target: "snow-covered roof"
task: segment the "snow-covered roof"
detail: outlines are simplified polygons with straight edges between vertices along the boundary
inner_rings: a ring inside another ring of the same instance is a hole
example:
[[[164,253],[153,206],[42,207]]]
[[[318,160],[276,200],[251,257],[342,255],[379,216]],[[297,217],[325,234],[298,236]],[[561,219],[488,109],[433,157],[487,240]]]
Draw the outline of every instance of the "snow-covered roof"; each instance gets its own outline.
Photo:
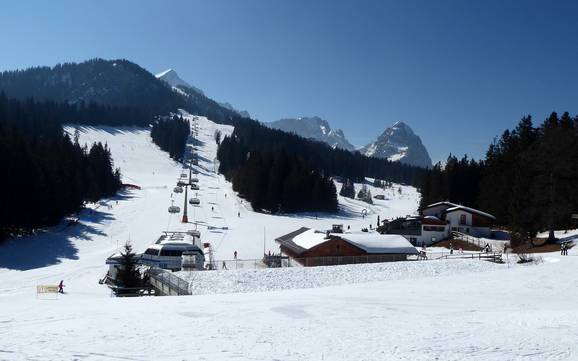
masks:
[[[440,201],[442,202],[438,202],[430,204],[421,208],[421,210],[431,208],[442,205],[446,205],[451,207],[455,207],[459,205],[448,201]]]
[[[400,235],[372,233],[363,232],[361,233],[331,234],[337,236],[354,245],[364,250],[368,253],[411,254],[416,254],[418,253],[415,247],[404,237]]]
[[[459,206],[452,207],[445,210],[444,213],[448,213],[460,210],[470,213],[478,214],[478,215],[492,219],[496,219],[494,216],[488,213],[472,208],[464,206],[459,205]]]
[[[327,241],[326,233],[317,231],[313,229],[308,230],[299,234],[292,239],[294,243],[301,247],[305,249],[309,249],[317,245]]]
[[[326,233],[304,227],[298,230],[276,239],[276,241],[298,253],[305,251],[337,237],[371,254],[377,254],[381,253],[392,254],[417,254],[417,251],[404,236],[388,234],[384,235],[377,233],[360,232],[352,233],[331,233],[328,239]]]

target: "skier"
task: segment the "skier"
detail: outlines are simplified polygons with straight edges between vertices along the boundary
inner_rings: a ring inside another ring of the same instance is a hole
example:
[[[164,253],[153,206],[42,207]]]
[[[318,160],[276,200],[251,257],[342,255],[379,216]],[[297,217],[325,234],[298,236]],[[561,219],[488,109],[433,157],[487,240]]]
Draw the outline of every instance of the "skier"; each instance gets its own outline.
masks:
[[[226,262],[224,260],[222,263],[222,268],[223,270],[227,270]]]
[[[211,207],[212,212],[214,212],[214,207]]]
[[[451,242],[450,243],[449,245],[450,255],[453,254],[453,246]]]
[[[237,251],[234,251],[234,258],[236,261],[237,257]]]
[[[240,212],[238,212],[238,216],[240,219]]]
[[[64,294],[64,291],[63,290],[65,286],[63,283],[63,280],[61,280],[58,286],[58,293]]]

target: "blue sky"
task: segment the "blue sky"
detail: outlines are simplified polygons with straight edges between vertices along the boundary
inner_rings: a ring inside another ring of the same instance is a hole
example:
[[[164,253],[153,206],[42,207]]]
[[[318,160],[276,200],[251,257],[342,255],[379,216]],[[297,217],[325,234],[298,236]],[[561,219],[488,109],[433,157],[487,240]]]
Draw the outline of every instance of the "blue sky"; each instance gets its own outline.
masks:
[[[434,161],[445,159],[449,153],[483,157],[489,143],[506,129],[514,126],[523,115],[531,114],[540,122],[552,111],[578,113],[578,1],[427,1],[316,1],[308,0],[218,1],[105,1],[17,1],[3,3],[0,15],[1,49],[0,70],[12,69],[99,57],[130,59],[156,74],[167,68],[174,68],[183,79],[204,90],[208,96],[246,110],[263,122],[281,118],[317,115],[327,119],[334,128],[342,128],[352,144],[362,146],[375,138],[397,119],[408,123],[422,139]]]

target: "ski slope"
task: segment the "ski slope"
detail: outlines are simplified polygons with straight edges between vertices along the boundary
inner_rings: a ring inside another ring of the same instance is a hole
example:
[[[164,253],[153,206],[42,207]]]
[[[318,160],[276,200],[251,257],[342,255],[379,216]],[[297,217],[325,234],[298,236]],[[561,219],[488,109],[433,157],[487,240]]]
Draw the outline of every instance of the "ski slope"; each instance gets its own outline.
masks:
[[[228,135],[233,129],[199,117],[200,207],[189,207],[189,224],[180,223],[180,216],[166,212],[172,198],[181,208],[185,195],[171,193],[183,168],[152,143],[147,128],[78,127],[81,142],[107,142],[116,165],[121,168],[125,182],[140,185],[142,190],[126,191],[79,214],[79,225],[67,227],[60,225],[40,234],[0,244],[0,360],[414,360],[577,360],[578,283],[574,271],[578,266],[577,252],[572,248],[568,257],[545,255],[543,264],[520,266],[513,264],[499,265],[458,260],[391,264],[260,271],[256,270],[200,273],[196,282],[203,282],[197,296],[112,299],[107,288],[96,283],[106,272],[104,260],[128,239],[139,252],[155,241],[163,230],[186,230],[198,226],[203,240],[213,243],[217,259],[231,259],[235,250],[241,259],[261,258],[264,250],[277,251],[274,238],[304,226],[325,230],[337,222],[356,230],[376,223],[377,214],[383,219],[414,213],[420,198],[415,188],[398,185],[383,192],[370,186],[373,195],[382,193],[389,199],[372,205],[339,197],[340,211],[337,215],[317,214],[268,215],[256,213],[232,191],[230,184],[214,172],[216,147],[213,135],[216,129]],[[37,299],[34,288],[39,284],[55,284],[63,278],[67,293],[56,300]],[[360,214],[365,208],[369,214],[365,219]],[[69,126],[66,131],[73,133],[77,127]]]
[[[199,156],[199,191],[189,191],[189,197],[197,195],[201,202],[200,206],[188,206],[189,224],[180,223],[182,214],[168,214],[172,199],[183,211],[184,193],[174,194],[173,189],[183,170],[181,165],[172,160],[151,141],[149,129],[133,127],[115,128],[104,126],[99,127],[67,126],[64,130],[72,135],[78,133],[80,144],[99,142],[106,143],[110,149],[116,167],[121,167],[124,182],[138,185],[143,189],[124,191],[115,198],[103,200],[78,215],[79,225],[65,228],[64,222],[38,235],[8,241],[1,245],[0,260],[0,294],[27,294],[39,283],[58,283],[62,278],[71,292],[70,297],[109,297],[109,290],[96,282],[106,273],[105,259],[121,248],[126,241],[130,241],[136,251],[141,252],[158,239],[162,231],[184,231],[197,227],[201,232],[203,242],[211,242],[217,260],[232,259],[236,250],[240,259],[261,259],[264,252],[279,250],[273,239],[304,226],[325,230],[335,223],[341,223],[355,231],[376,223],[377,215],[387,218],[413,213],[417,209],[419,194],[414,187],[396,186],[386,192],[387,201],[376,200],[374,206],[339,196],[340,210],[338,214],[304,214],[270,215],[253,212],[249,203],[237,197],[229,182],[214,172],[217,147],[214,137],[215,130],[220,130],[224,136],[232,132],[232,127],[216,124],[203,117],[198,117],[199,139],[190,139],[188,146],[197,146]],[[369,186],[374,195],[384,192]],[[182,111],[183,115],[193,121],[193,116]],[[364,218],[360,213],[365,209],[369,215]]]

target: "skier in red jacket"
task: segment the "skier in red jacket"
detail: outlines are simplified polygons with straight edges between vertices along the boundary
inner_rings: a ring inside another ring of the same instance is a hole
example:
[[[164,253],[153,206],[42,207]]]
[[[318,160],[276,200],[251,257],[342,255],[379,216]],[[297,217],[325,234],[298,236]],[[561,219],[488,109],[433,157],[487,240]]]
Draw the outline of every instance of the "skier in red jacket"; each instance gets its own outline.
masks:
[[[63,290],[65,286],[63,283],[63,280],[61,280],[58,286],[58,293],[59,293],[63,294],[64,292],[64,290]]]

